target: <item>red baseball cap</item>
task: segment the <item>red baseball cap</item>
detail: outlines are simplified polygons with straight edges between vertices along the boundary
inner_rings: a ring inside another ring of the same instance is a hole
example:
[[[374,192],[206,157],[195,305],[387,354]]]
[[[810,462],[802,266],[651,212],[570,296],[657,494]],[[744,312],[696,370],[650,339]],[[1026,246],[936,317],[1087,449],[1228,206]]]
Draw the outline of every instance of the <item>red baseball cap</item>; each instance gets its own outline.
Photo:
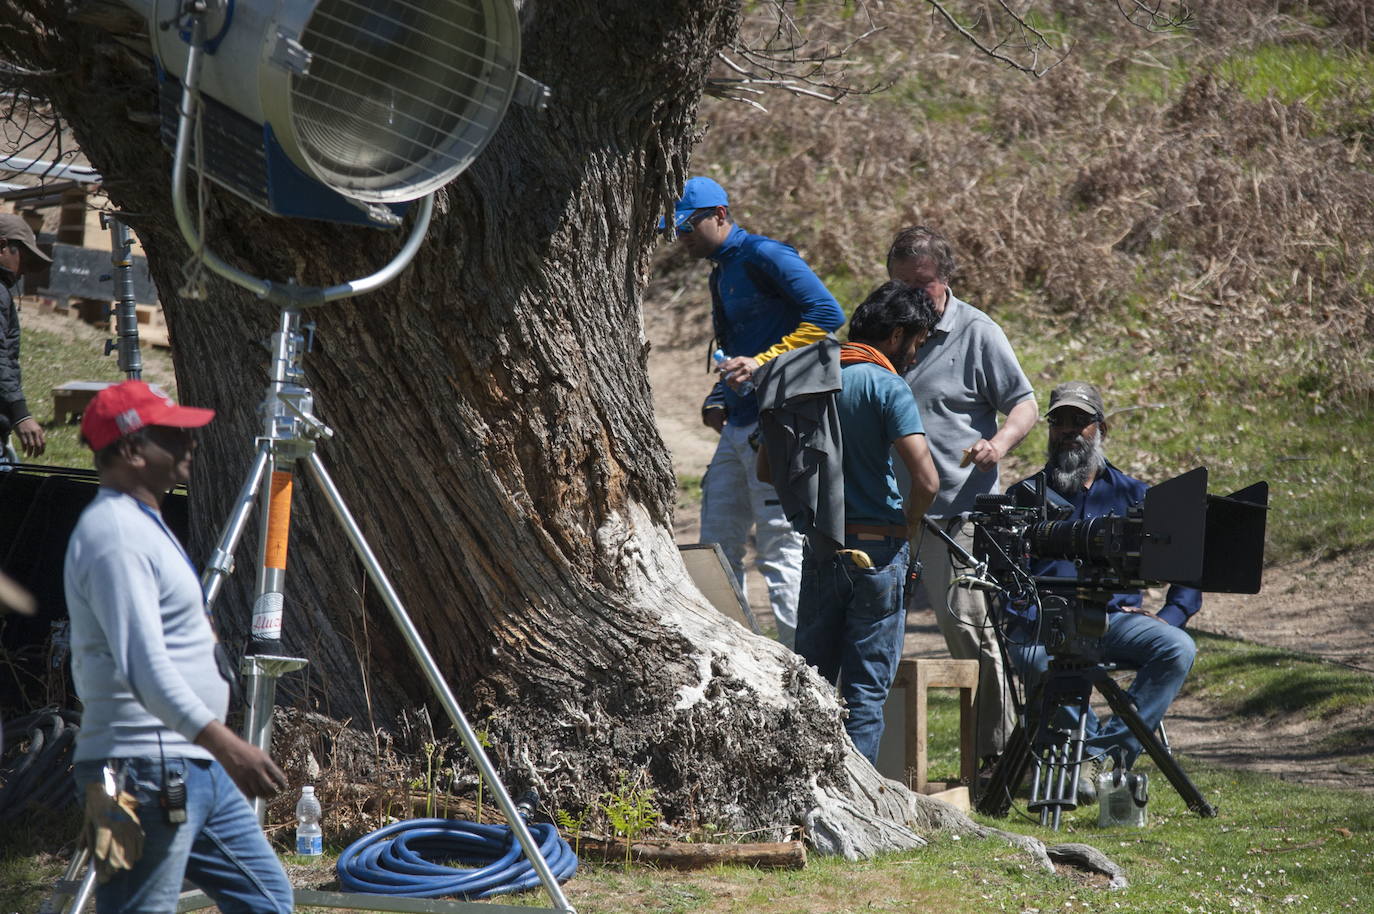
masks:
[[[210,409],[180,406],[163,392],[141,381],[130,380],[105,388],[94,397],[83,412],[80,428],[81,433],[93,450],[99,451],[126,435],[145,427],[158,425],[180,428],[195,428],[205,426],[214,418],[215,411]]]

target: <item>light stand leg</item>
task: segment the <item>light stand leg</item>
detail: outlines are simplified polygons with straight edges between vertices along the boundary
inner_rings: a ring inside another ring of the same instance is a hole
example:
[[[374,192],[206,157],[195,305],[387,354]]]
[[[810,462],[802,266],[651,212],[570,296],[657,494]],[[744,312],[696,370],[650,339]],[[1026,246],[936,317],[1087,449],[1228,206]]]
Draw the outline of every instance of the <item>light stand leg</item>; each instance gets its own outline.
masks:
[[[234,556],[240,539],[245,529],[270,459],[270,442],[262,438],[253,464],[236,499],[235,506],[208,561],[202,576],[202,587],[205,597],[207,611],[212,612],[224,582],[234,569]]]
[[[319,486],[396,623],[483,777],[490,785],[512,831],[548,893],[556,910],[569,912],[573,910],[494,768],[422,639],[318,455],[312,452],[304,458],[313,481]]]
[[[77,849],[67,867],[62,878],[38,909],[38,914],[80,914],[92,897],[96,886],[97,870],[91,858],[89,850],[83,845]],[[71,901],[64,901],[68,897]]]

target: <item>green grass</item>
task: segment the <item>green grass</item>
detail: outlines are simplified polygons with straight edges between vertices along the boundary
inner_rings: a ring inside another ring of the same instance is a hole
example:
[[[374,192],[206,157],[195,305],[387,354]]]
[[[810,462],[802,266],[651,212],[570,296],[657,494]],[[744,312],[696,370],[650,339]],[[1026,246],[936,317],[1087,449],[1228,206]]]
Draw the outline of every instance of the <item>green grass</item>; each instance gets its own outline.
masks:
[[[35,419],[44,427],[47,440],[46,451],[40,458],[24,461],[54,466],[91,468],[91,452],[80,443],[78,426],[74,423],[60,422],[54,417],[51,391],[53,387],[72,380],[97,381],[120,381],[124,379],[114,355],[104,356],[98,332],[74,324],[75,339],[67,339],[62,335],[31,327],[21,312],[21,363],[26,399]]]
[[[1194,635],[1199,648],[1196,662],[1186,686],[1188,693],[1205,699],[1222,713],[1253,717],[1300,713],[1311,718],[1326,718],[1342,712],[1374,705],[1374,678],[1360,672],[1281,649],[1262,646],[1199,632]]]
[[[690,474],[679,474],[677,478],[677,490],[676,505],[679,510],[700,505],[702,497],[702,476]]]
[[[1261,100],[1272,94],[1285,105],[1301,101],[1317,110],[1326,102],[1351,90],[1374,82],[1374,56],[1347,50],[1301,44],[1267,45],[1259,46],[1230,56],[1219,66],[1219,73],[1237,86],[1252,100]]]
[[[1304,44],[1262,45],[1230,57],[1219,67],[1219,73],[1252,100],[1261,100],[1271,96],[1284,105],[1302,104],[1313,113],[1313,129],[1320,134],[1335,134],[1349,138],[1368,137],[1374,127],[1374,98],[1369,88],[1374,82],[1374,55],[1345,49],[1335,49]]]

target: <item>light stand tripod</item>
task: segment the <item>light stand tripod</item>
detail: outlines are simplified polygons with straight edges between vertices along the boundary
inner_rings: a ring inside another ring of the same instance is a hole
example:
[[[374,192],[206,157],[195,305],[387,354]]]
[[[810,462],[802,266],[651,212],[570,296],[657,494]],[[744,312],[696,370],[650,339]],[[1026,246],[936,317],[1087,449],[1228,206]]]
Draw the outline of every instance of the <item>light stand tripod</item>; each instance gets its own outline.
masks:
[[[302,462],[333,512],[484,779],[489,784],[515,838],[552,901],[552,910],[570,914],[574,911],[381,566],[315,450],[316,442],[333,434],[313,413],[313,394],[306,385],[301,359],[306,347],[300,320],[300,310],[374,290],[397,276],[419,251],[434,209],[433,194],[421,198],[409,236],[391,260],[374,274],[323,289],[271,282],[240,271],[207,249],[188,207],[186,184],[193,128],[200,105],[197,76],[205,29],[203,16],[196,15],[193,23],[173,166],[173,206],[181,232],[204,265],[223,278],[283,307],[274,337],[271,376],[263,405],[264,427],[255,458],[201,579],[207,606],[211,610],[234,563],[234,554],[256,500],[261,501],[259,570],[252,629],[257,649],[243,658],[242,667],[248,686],[243,738],[270,753],[272,714],[278,678],[305,665],[307,660],[271,652],[280,641],[293,467]],[[497,905],[304,890],[295,892],[296,903],[352,910],[445,912],[518,910]],[[43,905],[45,911],[79,914],[95,889],[96,870],[85,850],[74,856],[63,879]],[[122,309],[120,323],[120,367],[137,355],[136,316],[126,325],[133,342],[129,349]],[[213,904],[198,892],[183,896],[177,911],[191,911]],[[260,822],[266,809],[260,800],[253,805]]]
[[[305,384],[301,359],[306,343],[297,309],[283,309],[278,330],[273,337],[272,375],[263,407],[265,425],[256,456],[204,576],[207,605],[212,605],[233,565],[233,556],[255,500],[261,499],[261,559],[252,630],[259,643],[279,643],[293,464],[302,463],[324,496],[485,781],[491,785],[496,800],[557,911],[573,911],[522,818],[382,568],[315,450],[316,442],[333,434],[313,413],[313,394]],[[243,658],[249,705],[244,725],[244,738],[265,751],[270,751],[271,721],[277,678],[306,664],[303,659],[261,652]],[[363,894],[297,891],[297,903],[363,910],[404,910],[453,911],[490,909],[490,904],[426,902],[425,906],[380,907],[405,901]],[[259,800],[254,806],[261,819],[264,805]],[[262,485],[271,467],[271,484]]]
[[[241,668],[247,683],[247,710],[243,727],[244,739],[270,753],[272,717],[277,681],[283,674],[305,667],[307,660],[266,651],[280,642],[293,465],[302,462],[332,510],[483,777],[552,902],[554,911],[573,913],[572,908],[451,691],[317,453],[315,443],[333,432],[313,414],[313,394],[305,384],[301,358],[306,347],[298,309],[283,309],[273,341],[272,373],[263,407],[265,425],[254,460],[202,578],[208,608],[212,608],[234,566],[234,554],[256,500],[261,502],[261,558],[252,629],[260,651],[244,656]],[[501,910],[488,903],[421,900],[362,894],[296,890],[296,904],[358,910],[446,912]],[[72,895],[71,905],[46,908],[78,914],[94,887],[95,870],[84,853],[74,858],[57,893]],[[199,892],[184,895],[177,911],[192,911],[213,903]],[[253,804],[261,822],[266,807],[260,799]],[[73,894],[76,878],[85,868],[86,874]],[[271,485],[263,485],[271,468]]]

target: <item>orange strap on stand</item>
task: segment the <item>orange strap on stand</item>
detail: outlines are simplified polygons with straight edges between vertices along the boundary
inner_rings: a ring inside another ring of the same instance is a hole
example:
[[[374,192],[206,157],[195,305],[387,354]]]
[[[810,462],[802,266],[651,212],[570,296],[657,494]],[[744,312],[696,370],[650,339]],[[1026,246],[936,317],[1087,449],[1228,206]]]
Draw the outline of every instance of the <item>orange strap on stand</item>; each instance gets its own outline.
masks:
[[[293,475],[290,471],[273,470],[270,484],[270,500],[267,541],[264,553],[264,567],[285,570],[289,537]]]

